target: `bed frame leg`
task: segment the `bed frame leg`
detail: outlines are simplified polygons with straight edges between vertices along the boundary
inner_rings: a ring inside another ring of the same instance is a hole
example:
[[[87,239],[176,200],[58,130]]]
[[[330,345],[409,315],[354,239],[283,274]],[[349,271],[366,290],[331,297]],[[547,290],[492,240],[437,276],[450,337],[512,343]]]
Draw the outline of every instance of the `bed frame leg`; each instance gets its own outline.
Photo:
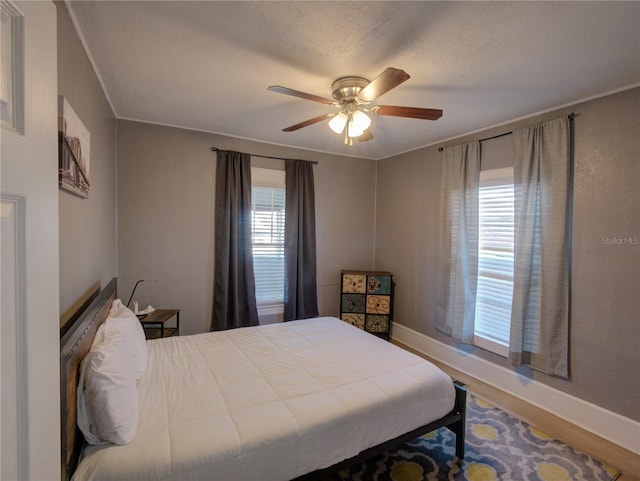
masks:
[[[466,386],[462,383],[458,381],[454,381],[454,385],[456,390],[455,408],[461,418],[450,425],[450,429],[455,433],[456,439],[456,456],[460,459],[464,459],[465,449],[465,437],[466,415],[466,401],[467,395]]]

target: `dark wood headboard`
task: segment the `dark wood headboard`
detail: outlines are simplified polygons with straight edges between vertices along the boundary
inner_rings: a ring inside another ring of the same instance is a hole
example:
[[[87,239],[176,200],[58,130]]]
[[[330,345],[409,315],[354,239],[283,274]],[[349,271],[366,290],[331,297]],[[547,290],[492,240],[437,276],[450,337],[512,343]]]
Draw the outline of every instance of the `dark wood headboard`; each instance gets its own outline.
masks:
[[[61,386],[60,390],[61,424],[61,476],[63,481],[69,480],[77,464],[83,444],[83,436],[76,424],[76,397],[80,363],[90,349],[98,327],[106,320],[112,303],[117,294],[117,278],[113,278],[109,283],[81,313],[73,324],[64,335],[60,342],[60,378]]]

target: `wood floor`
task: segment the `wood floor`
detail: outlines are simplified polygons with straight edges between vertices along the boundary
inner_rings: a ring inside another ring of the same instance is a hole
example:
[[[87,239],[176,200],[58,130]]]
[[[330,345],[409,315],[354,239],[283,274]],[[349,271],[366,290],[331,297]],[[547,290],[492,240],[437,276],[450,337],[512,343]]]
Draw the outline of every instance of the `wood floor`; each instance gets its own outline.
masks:
[[[620,470],[622,474],[617,480],[622,481],[640,481],[640,454],[634,453],[595,435],[552,414],[467,375],[394,341],[398,345],[427,359],[438,366],[453,378],[466,384],[469,391],[489,401],[534,426],[553,437],[572,446],[576,449]]]

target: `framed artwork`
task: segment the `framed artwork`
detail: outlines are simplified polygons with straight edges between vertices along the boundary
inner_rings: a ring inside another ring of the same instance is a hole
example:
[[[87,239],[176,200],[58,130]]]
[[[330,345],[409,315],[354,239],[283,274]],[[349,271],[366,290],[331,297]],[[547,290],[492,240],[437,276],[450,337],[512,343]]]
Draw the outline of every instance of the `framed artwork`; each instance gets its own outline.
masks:
[[[58,129],[59,143],[59,188],[83,198],[88,198],[90,183],[90,134],[76,113],[64,97],[59,96],[59,125]]]

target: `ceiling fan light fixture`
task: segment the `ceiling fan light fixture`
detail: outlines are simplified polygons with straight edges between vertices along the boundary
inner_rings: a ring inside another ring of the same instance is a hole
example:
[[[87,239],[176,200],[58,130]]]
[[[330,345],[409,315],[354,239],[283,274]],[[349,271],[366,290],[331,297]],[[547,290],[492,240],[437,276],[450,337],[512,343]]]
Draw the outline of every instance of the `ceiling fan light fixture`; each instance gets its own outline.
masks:
[[[365,132],[362,130],[360,130],[350,127],[348,129],[348,137],[352,138],[356,138],[362,135]]]
[[[341,110],[338,114],[333,117],[329,122],[329,127],[337,134],[341,134],[344,130],[347,123],[348,117],[344,110]]]
[[[349,137],[357,137],[361,136],[366,129],[371,125],[371,121],[370,117],[366,115],[366,113],[360,110],[355,110],[352,114],[349,125]]]

